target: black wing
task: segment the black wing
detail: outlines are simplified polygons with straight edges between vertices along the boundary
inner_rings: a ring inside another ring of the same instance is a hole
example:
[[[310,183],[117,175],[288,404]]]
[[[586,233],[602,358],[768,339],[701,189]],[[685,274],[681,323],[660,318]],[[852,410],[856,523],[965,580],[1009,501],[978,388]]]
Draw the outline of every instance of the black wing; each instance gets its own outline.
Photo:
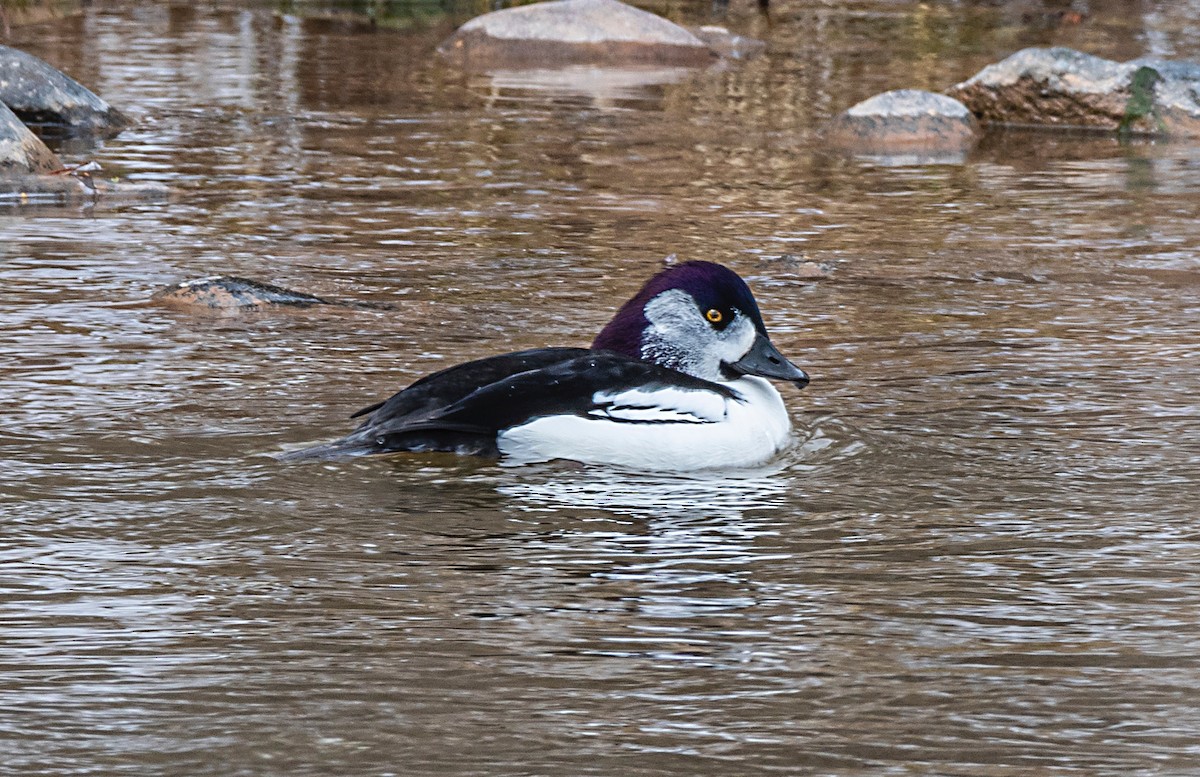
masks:
[[[496,455],[496,437],[499,432],[540,417],[555,415],[604,416],[610,420],[642,423],[634,407],[613,408],[614,402],[627,401],[614,398],[631,393],[648,396],[655,391],[669,390],[676,396],[691,394],[698,397],[738,397],[736,393],[723,386],[663,367],[604,351],[582,351],[585,355],[507,376],[479,388],[440,409],[418,415],[381,418],[373,416],[355,434],[369,438],[377,452],[404,450],[441,450]],[[431,441],[444,438],[445,445],[436,445]]]

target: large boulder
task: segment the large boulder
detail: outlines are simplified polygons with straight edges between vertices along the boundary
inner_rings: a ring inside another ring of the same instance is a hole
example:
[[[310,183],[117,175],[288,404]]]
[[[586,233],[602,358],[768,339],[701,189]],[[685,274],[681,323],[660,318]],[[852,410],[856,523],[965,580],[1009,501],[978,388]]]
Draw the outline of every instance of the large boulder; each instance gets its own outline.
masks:
[[[0,45],[0,102],[4,103],[26,123],[52,125],[60,128],[71,134],[93,134],[106,137],[116,134],[129,123],[126,117],[84,86],[39,58],[11,47]]]
[[[62,162],[4,103],[0,101],[0,176],[11,178],[15,175],[36,175],[47,174],[64,168]]]
[[[498,68],[541,68],[580,64],[622,66],[635,65],[658,66],[668,65],[701,66],[717,61],[718,54],[690,31],[663,18],[615,0],[554,0],[487,13],[467,22],[439,47],[438,51],[451,63],[470,70]]]
[[[947,90],[947,94],[961,100],[982,122],[1000,124],[1090,128],[1144,134],[1155,134],[1200,137],[1200,64],[1144,58],[1121,63],[1060,47],[1024,49],[996,64],[990,65],[968,80]]]
[[[826,129],[826,137],[832,145],[851,152],[884,156],[902,155],[933,160],[959,158],[974,145],[979,135],[978,125],[972,113],[960,102],[947,96],[919,90],[905,89],[886,92],[859,103],[832,119]]]

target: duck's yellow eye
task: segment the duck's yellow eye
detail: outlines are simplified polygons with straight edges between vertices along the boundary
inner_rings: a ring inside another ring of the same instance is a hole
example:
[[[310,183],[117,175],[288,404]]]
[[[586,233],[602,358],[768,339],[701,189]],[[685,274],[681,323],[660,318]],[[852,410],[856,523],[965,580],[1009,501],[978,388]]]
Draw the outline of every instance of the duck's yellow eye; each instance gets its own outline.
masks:
[[[710,322],[715,324],[721,322],[724,318],[723,314],[720,310],[713,308],[715,309],[709,309],[705,314],[706,319]]]

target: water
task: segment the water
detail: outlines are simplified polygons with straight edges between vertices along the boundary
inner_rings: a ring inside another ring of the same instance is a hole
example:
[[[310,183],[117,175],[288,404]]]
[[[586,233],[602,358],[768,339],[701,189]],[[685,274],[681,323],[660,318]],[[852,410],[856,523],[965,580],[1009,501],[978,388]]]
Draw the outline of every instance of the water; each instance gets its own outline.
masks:
[[[1193,774],[1200,766],[1200,541],[1194,504],[1200,481],[1200,265],[1200,151],[1189,145],[1011,133],[992,137],[961,166],[897,166],[825,153],[816,130],[834,112],[888,87],[946,87],[1024,45],[1066,43],[1104,56],[1185,55],[1200,41],[1189,3],[1092,3],[1082,23],[1062,22],[1040,4],[777,3],[770,22],[735,4],[727,23],[772,43],[768,56],[728,72],[564,81],[560,74],[461,78],[430,57],[454,18],[376,34],[227,4],[97,3],[68,23],[15,29],[11,42],[60,65],[137,118],[137,127],[97,148],[68,143],[63,156],[175,189],[171,202],[3,209],[0,320],[0,752],[10,774],[1076,775]],[[440,456],[282,466],[268,454],[349,430],[348,414],[429,371],[460,360],[529,346],[586,344],[622,300],[668,255],[724,261],[751,281],[778,346],[815,378],[805,392],[783,389],[797,428],[796,448],[763,472],[686,479],[555,465],[517,468]],[[148,300],[163,285],[215,273],[239,274],[333,298],[394,305],[204,317],[161,308]],[[677,19],[709,21],[708,5],[664,7]],[[827,266],[827,279],[807,278],[803,260]]]

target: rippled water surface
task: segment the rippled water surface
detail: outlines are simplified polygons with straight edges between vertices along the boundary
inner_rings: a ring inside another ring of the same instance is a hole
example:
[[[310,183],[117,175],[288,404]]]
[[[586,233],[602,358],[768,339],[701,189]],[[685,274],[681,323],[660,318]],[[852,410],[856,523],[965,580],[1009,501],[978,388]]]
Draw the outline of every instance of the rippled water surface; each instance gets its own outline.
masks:
[[[1114,58],[1187,55],[1200,45],[1194,4],[1091,2],[1079,20],[1054,3],[784,2],[767,17],[734,2],[723,21],[770,44],[768,55],[725,72],[457,74],[438,65],[431,51],[462,17],[425,17],[406,31],[373,31],[228,4],[97,2],[66,23],[15,28],[9,41],[61,66],[136,118],[136,127],[101,145],[65,144],[63,157],[173,188],[171,201],[0,208],[0,764],[8,774],[897,775],[1195,774],[1200,768],[1200,149],[1192,145],[1014,133],[990,136],[962,165],[907,165],[827,154],[816,131],[831,114],[888,87],[945,88],[1022,46],[1062,43]],[[751,281],[779,347],[814,376],[806,391],[784,390],[798,432],[795,448],[763,472],[681,479],[557,465],[517,468],[437,456],[283,465],[268,454],[349,430],[348,414],[437,367],[507,349],[585,343],[667,254],[724,261]],[[163,285],[221,272],[373,305],[216,316],[162,308],[149,300]],[[706,23],[714,11],[701,3],[658,7],[681,22]]]

